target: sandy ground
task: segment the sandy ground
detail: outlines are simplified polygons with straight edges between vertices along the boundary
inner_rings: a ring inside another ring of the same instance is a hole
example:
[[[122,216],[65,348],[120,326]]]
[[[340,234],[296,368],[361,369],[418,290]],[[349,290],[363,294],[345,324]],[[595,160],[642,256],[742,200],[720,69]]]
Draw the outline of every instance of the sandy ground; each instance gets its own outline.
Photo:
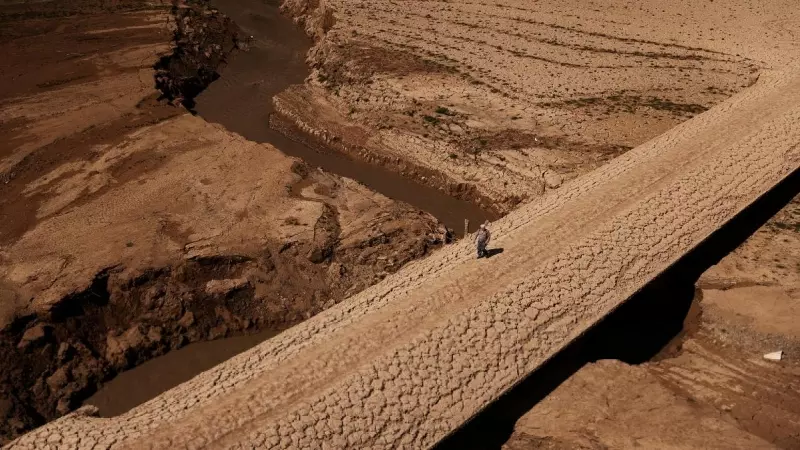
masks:
[[[587,330],[670,266],[670,274],[687,264],[681,257],[694,250],[689,260],[709,265],[726,240],[706,239],[787,176],[796,187],[800,131],[793,125],[800,117],[800,67],[763,74],[757,85],[552,193],[517,210],[492,225],[496,233],[493,256],[488,260],[475,259],[470,242],[455,244],[405,267],[387,279],[128,413],[112,419],[94,419],[92,407],[53,422],[18,440],[10,448],[31,448],[48,441],[58,448],[99,443],[126,448],[166,448],[178,445],[219,448],[281,447],[286,448],[341,447],[384,448],[424,448],[436,443]],[[726,232],[734,235],[750,231],[739,220]]]
[[[157,100],[152,65],[170,50],[169,9],[162,4],[98,2],[3,4],[0,51],[5,55],[0,94],[0,324],[3,359],[0,408],[0,441],[75,408],[105,379],[144,360],[191,342],[265,328],[279,331],[378,281],[441,243],[442,231],[436,218],[372,192],[353,181],[314,171],[267,145],[256,144]]]
[[[797,448],[800,444],[800,328],[796,320],[800,306],[800,202],[799,196],[738,248],[702,275],[697,285],[695,305],[685,323],[685,331],[653,361],[633,367],[618,361],[601,361],[582,368],[517,422],[514,433],[504,447],[509,450],[533,449],[668,448]],[[779,350],[784,351],[784,360],[777,362],[764,360],[762,355]]]
[[[315,69],[307,84],[276,98],[276,108],[294,123],[349,152],[391,166],[412,176],[425,176],[432,184],[507,211],[522,200],[539,195],[660,134],[755,82],[761,69],[780,67],[798,56],[800,14],[792,0],[773,0],[756,4],[740,0],[719,0],[699,5],[692,1],[596,2],[517,1],[483,2],[453,1],[369,1],[331,0],[310,4],[303,0],[288,0],[285,10],[298,16],[318,42],[308,59]]]

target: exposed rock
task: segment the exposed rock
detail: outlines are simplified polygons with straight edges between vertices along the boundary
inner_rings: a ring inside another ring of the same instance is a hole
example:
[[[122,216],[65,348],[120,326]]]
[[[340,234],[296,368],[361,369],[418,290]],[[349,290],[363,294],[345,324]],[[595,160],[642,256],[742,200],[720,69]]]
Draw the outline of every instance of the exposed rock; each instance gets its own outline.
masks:
[[[63,415],[68,413],[72,408],[72,402],[70,398],[72,396],[71,395],[62,398],[57,402],[56,410],[59,414]]]
[[[232,292],[250,287],[250,282],[244,278],[235,279],[213,280],[206,283],[205,290],[206,294],[218,296],[221,295],[226,295]]]
[[[59,346],[57,354],[57,359],[59,363],[63,363],[69,361],[73,357],[74,353],[74,348],[67,342],[62,342]]]
[[[226,324],[233,324],[237,322],[236,319],[230,311],[226,308],[221,306],[216,306],[215,311],[216,315]]]
[[[147,339],[151,342],[160,342],[162,339],[162,331],[161,327],[152,327],[148,330],[147,335]]]
[[[127,330],[122,336],[123,341],[128,348],[135,348],[141,346],[145,338],[140,329],[139,325],[135,325]]]
[[[178,322],[179,326],[185,329],[187,329],[192,326],[195,322],[195,318],[193,313],[191,311],[187,311],[181,318]]]
[[[222,324],[215,327],[210,330],[209,335],[209,339],[212,340],[218,339],[226,336],[229,330],[226,325]]]
[[[116,364],[125,364],[127,351],[131,349],[139,347],[143,344],[145,338],[136,324],[120,336],[116,336],[111,332],[107,337],[106,359]]]
[[[63,366],[58,369],[50,376],[45,380],[48,386],[52,392],[55,392],[67,385],[70,380],[70,376],[68,367]]]
[[[562,177],[558,174],[554,172],[550,171],[546,171],[543,176],[545,184],[549,189],[554,189],[560,187],[563,182]]]
[[[18,345],[18,348],[23,349],[27,348],[30,344],[38,344],[48,339],[52,330],[51,325],[42,324],[40,323],[26,330],[21,339]]]

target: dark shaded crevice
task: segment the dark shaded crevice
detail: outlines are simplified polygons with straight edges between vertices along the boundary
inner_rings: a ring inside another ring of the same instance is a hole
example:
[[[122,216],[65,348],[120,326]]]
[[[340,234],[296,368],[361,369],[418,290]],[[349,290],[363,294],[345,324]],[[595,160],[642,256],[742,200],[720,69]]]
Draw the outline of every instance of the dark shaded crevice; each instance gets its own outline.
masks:
[[[181,105],[191,112],[195,114],[195,98],[220,77],[219,71],[227,62],[234,51],[247,45],[240,38],[240,31],[232,20],[209,5],[206,0],[191,0],[180,2],[176,0],[172,4],[171,15],[175,29],[173,33],[173,52],[163,56],[153,65],[155,86],[162,94],[159,100],[166,99],[171,103]]]
[[[617,359],[629,364],[640,364],[657,357],[682,333],[688,315],[690,322],[694,319],[689,312],[696,309],[695,283],[704,272],[743,243],[800,192],[800,170],[796,170],[768,193],[764,195],[661,274],[581,337],[573,342],[493,403],[488,405],[467,423],[439,443],[436,448],[440,450],[459,449],[499,449],[510,438],[517,420],[585,365],[603,359]]]
[[[80,317],[86,315],[89,310],[107,305],[110,299],[110,294],[108,290],[109,268],[97,274],[87,289],[81,292],[68,296],[62,301],[53,306],[50,311],[50,320],[61,323],[73,318]]]

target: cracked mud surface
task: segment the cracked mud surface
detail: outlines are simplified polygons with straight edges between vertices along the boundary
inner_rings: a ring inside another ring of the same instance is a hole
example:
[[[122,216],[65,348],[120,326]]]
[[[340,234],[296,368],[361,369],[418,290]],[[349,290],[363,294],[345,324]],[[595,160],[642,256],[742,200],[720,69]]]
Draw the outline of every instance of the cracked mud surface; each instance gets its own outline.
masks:
[[[0,132],[9,137],[0,148],[0,321],[13,324],[3,332],[15,372],[33,362],[47,365],[13,392],[38,398],[20,400],[1,387],[0,417],[31,417],[31,422],[1,421],[16,434],[68,411],[105,376],[189,341],[218,337],[244,329],[288,326],[385,277],[389,279],[326,313],[144,405],[115,418],[98,419],[90,406],[23,437],[14,447],[54,448],[172,446],[188,443],[211,446],[427,446],[438,441],[749,202],[797,165],[797,70],[773,72],[798,54],[793,2],[774,0],[755,12],[738,0],[720,0],[695,10],[678,2],[666,11],[655,1],[624,11],[616,4],[568,6],[502,4],[416,2],[363,4],[340,0],[285,4],[319,42],[310,59],[316,70],[306,85],[291,89],[275,101],[283,122],[359,158],[379,162],[449,193],[507,211],[524,199],[559,189],[494,226],[502,252],[483,265],[474,262],[465,242],[390,276],[411,258],[423,255],[441,234],[432,218],[328,174],[313,173],[272,151],[165,108],[151,97],[152,62],[167,51],[166,8],[142,2],[64,2],[58,6],[4,5],[2,20],[24,24],[1,29],[9,57],[0,100]],[[773,287],[742,285],[729,292],[728,279],[715,279],[705,297],[708,316],[720,317],[712,331],[722,342],[788,342],[742,332],[750,297],[785,295]],[[731,353],[688,340],[681,359],[659,363],[660,375],[694,398],[714,405],[718,391],[696,388],[698,378],[684,375],[688,366],[703,378],[754,384],[750,377],[715,378]],[[755,70],[768,70],[756,87],[580,180],[563,183],[717,103],[756,80]],[[764,404],[737,397],[741,404],[715,405],[746,425],[738,427],[761,437],[772,422],[760,420]],[[101,321],[97,335],[84,336],[57,320],[77,311],[61,303],[75,299],[92,300],[72,321]],[[785,265],[767,273],[744,263],[739,269],[768,277],[786,277]],[[55,69],[30,70],[31,60]],[[781,387],[770,385],[759,393],[769,396]],[[64,49],[48,43],[56,35]],[[66,25],[48,19],[68,16]]]
[[[124,448],[162,448],[179,445],[235,448],[352,446],[377,448],[430,446],[447,435],[613,309],[784,178],[800,169],[800,133],[794,125],[800,118],[800,67],[765,73],[755,86],[535,202],[518,209],[493,225],[497,238],[493,244],[506,250],[488,261],[474,260],[469,243],[457,244],[409,265],[396,274],[261,345],[116,418],[97,419],[89,407],[51,423],[12,443],[10,448],[37,448],[48,443],[54,448],[97,445]]]
[[[800,305],[800,249],[800,194],[737,248],[702,274],[695,284],[692,305],[684,322],[683,331],[653,359],[635,366],[618,361],[596,361],[581,368],[517,420],[503,448],[509,450],[536,448],[559,449],[588,449],[644,447],[697,448],[797,448],[800,443],[800,360],[800,327],[795,319]],[[784,353],[782,361],[766,361],[761,355],[781,349]],[[673,291],[665,293],[670,302],[679,302],[679,296]],[[631,321],[641,321],[644,317],[632,317]]]

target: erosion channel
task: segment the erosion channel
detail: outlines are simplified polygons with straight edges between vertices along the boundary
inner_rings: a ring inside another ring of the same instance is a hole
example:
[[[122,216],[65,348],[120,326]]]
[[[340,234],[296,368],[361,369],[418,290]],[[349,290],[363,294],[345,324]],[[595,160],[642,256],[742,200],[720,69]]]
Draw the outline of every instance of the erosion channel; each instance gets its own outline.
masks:
[[[457,199],[440,191],[377,165],[359,161],[331,151],[317,151],[270,128],[270,115],[274,113],[272,97],[293,84],[302,84],[310,71],[304,60],[312,42],[291,20],[280,13],[278,0],[227,0],[217,4],[221,11],[233,20],[250,39],[247,51],[237,52],[222,72],[222,77],[207,88],[196,100],[196,110],[206,120],[216,123],[253,141],[270,143],[288,155],[300,158],[311,166],[361,182],[371,189],[393,199],[402,201],[433,215],[451,229],[461,232],[465,219],[469,219],[472,229],[485,220],[497,217],[467,201]]]

